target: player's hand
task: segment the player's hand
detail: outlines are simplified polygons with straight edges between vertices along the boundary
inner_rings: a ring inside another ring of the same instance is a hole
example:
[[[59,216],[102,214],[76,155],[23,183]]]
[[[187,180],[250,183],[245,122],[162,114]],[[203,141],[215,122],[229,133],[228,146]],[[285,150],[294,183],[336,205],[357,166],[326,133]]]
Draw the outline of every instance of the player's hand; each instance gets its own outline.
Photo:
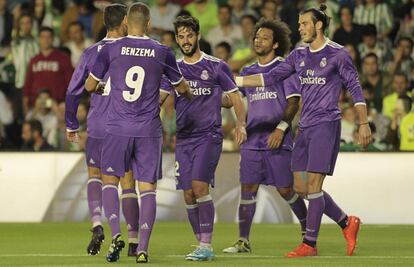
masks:
[[[244,125],[239,124],[239,125],[236,126],[235,131],[235,138],[236,142],[239,146],[244,143],[247,139],[247,135],[246,130]]]
[[[276,128],[269,136],[267,142],[267,147],[272,150],[275,149],[277,149],[282,143],[284,136],[284,131],[283,131],[280,129]]]
[[[79,136],[77,131],[73,132],[68,132],[67,130],[66,135],[67,139],[69,142],[78,143],[79,141]]]
[[[99,82],[96,87],[95,92],[95,93],[99,95],[103,95],[105,91],[105,89],[106,83],[104,82]]]
[[[362,124],[364,125],[360,125],[358,133],[359,135],[359,139],[358,143],[364,148],[366,148],[372,140],[372,136],[370,128],[368,124]]]

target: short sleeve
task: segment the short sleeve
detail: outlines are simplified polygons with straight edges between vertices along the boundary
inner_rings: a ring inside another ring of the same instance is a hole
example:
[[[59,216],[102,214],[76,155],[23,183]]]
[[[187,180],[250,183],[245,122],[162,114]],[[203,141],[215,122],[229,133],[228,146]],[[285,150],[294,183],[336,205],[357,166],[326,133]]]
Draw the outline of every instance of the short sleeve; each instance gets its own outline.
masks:
[[[165,75],[163,75],[160,83],[160,91],[164,92],[165,93],[171,94],[174,90],[174,89],[171,83]]]
[[[217,75],[217,79],[220,86],[224,92],[229,93],[237,91],[238,89],[234,81],[232,72],[231,72],[230,68],[225,62],[221,61],[220,60]]]
[[[101,82],[104,78],[106,73],[107,73],[110,63],[110,56],[109,54],[110,44],[106,44],[100,51],[91,69],[90,75],[96,80]]]
[[[181,72],[177,64],[176,59],[170,48],[167,48],[165,63],[164,68],[164,73],[165,75],[173,85],[178,85],[183,79],[182,73]]]
[[[300,88],[299,79],[297,75],[292,75],[286,79],[283,83],[283,87],[286,98],[287,99],[297,96],[299,97],[301,96],[301,92]]]

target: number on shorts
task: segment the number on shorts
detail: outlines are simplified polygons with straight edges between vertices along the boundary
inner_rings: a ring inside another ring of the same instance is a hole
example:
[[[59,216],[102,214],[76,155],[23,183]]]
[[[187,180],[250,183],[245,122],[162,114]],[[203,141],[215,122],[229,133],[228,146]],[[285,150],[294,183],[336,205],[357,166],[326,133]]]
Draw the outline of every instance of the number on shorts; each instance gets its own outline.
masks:
[[[177,160],[175,163],[175,177],[181,176],[180,175],[179,171],[178,173],[179,169],[179,163]]]
[[[129,90],[124,90],[123,93],[123,97],[126,101],[130,102],[134,102],[135,101],[140,97],[145,76],[145,71],[142,67],[138,66],[133,66],[128,70],[126,74],[125,81],[126,85],[130,88],[134,90],[132,94]]]

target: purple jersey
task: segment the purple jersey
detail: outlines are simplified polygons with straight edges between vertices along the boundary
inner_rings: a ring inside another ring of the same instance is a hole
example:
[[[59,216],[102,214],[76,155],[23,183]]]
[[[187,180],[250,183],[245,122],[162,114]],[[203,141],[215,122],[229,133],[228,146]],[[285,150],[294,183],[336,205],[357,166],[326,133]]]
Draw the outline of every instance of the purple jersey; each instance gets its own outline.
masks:
[[[268,150],[267,145],[267,141],[270,134],[271,134],[283,117],[284,112],[287,107],[287,99],[294,96],[300,96],[298,79],[295,75],[291,75],[290,77],[282,82],[271,86],[251,88],[242,88],[241,92],[247,99],[248,106],[247,123],[246,129],[247,133],[247,141],[242,145],[241,149],[260,150]],[[267,72],[279,65],[284,60],[278,57],[267,64],[263,65],[256,63],[243,69],[240,75],[244,76]],[[289,127],[285,134],[281,148],[287,150],[292,150],[293,144],[292,134]]]
[[[79,123],[76,116],[79,104],[84,88],[85,82],[101,48],[107,43],[117,39],[106,38],[86,49],[82,55],[80,60],[73,74],[67,91],[66,100],[65,118],[68,131],[75,131],[79,129]],[[106,117],[106,113],[109,103],[108,93],[109,84],[105,89],[104,95],[93,94],[91,95],[90,106],[87,119],[87,126],[88,136],[95,138],[103,138],[105,134]],[[107,82],[107,76],[103,79]]]
[[[237,86],[235,85],[231,71],[228,65],[221,60],[203,53],[200,59],[194,63],[188,63],[183,60],[177,61],[179,67],[185,78],[188,82],[193,96],[192,100],[190,101],[176,94],[175,100],[177,137],[181,139],[195,137],[200,137],[210,133],[222,135],[221,120],[221,98],[223,92],[230,93],[238,90]],[[169,92],[173,91],[170,83],[163,78],[161,85],[161,90]]]
[[[343,87],[347,88],[351,94],[355,104],[365,104],[365,103],[358,77],[358,73],[354,66],[351,58],[345,48],[327,39],[325,44],[319,49],[314,51],[307,47],[301,47],[294,49],[284,61],[270,71],[263,74],[264,84],[269,85],[279,82],[296,73],[299,78],[303,106],[299,126],[302,128],[308,127],[325,122],[329,122],[341,119],[341,114],[338,105],[340,94]]]
[[[178,68],[174,55],[169,48],[145,36],[144,37],[130,36],[128,36],[107,44],[102,48],[91,70],[91,74],[96,80],[100,81],[104,79],[106,74],[110,77],[110,84],[111,88],[110,97],[110,103],[108,111],[107,120],[106,131],[114,135],[134,137],[158,137],[162,136],[162,128],[159,113],[160,109],[159,104],[159,86],[162,75],[165,74],[172,84],[176,85],[180,83],[183,78]]]

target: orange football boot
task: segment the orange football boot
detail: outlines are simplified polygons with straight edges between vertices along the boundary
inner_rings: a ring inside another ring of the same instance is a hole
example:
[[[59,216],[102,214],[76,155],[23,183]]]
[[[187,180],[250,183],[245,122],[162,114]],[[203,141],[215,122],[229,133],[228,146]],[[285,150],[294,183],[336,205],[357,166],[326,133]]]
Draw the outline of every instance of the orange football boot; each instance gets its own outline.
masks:
[[[317,256],[317,249],[310,246],[304,243],[302,243],[293,251],[286,254],[286,257],[291,258],[295,258],[313,256]]]
[[[347,254],[348,256],[352,256],[357,244],[357,237],[361,222],[359,217],[354,216],[349,216],[348,218],[348,222],[347,227],[343,229],[343,235],[347,242]]]

